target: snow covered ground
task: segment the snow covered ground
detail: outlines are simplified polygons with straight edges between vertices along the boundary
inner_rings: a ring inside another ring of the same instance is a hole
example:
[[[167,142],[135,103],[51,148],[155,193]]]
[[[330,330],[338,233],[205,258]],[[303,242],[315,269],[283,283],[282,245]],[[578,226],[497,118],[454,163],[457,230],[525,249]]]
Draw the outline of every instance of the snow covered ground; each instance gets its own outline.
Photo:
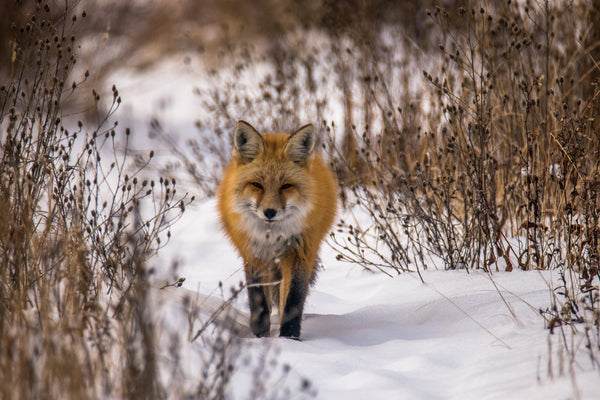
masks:
[[[308,296],[301,342],[276,338],[254,339],[248,329],[249,313],[245,291],[232,304],[232,311],[228,315],[241,330],[242,354],[228,392],[228,398],[247,399],[255,379],[256,362],[264,351],[277,360],[277,369],[287,363],[291,369],[285,378],[275,372],[267,380],[265,392],[255,398],[289,398],[278,395],[280,386],[286,384],[295,398],[304,398],[311,392],[321,399],[600,399],[600,371],[593,369],[583,339],[567,334],[568,351],[575,349],[575,360],[571,362],[561,334],[550,335],[538,310],[551,306],[551,287],[556,286],[556,273],[524,272],[496,273],[491,277],[481,271],[443,271],[443,265],[432,265],[423,273],[424,285],[415,274],[404,274],[394,278],[366,272],[357,266],[337,261],[335,251],[324,245],[320,254],[325,268]],[[186,277],[183,288],[168,288],[157,292],[162,308],[155,314],[180,335],[186,379],[192,387],[200,378],[207,342],[199,339],[189,344],[189,331],[193,335],[202,323],[196,320],[191,328],[183,306],[187,298],[197,299],[204,321],[229,297],[229,288],[238,286],[244,278],[240,260],[219,229],[213,200],[189,208],[174,228],[171,243],[159,254],[157,287],[165,280],[174,281],[180,276]],[[169,131],[190,134],[199,106],[191,88],[201,80],[193,62],[190,66],[166,63],[156,75],[137,77],[123,76],[115,81],[128,105],[124,112],[132,118],[125,125],[148,120],[155,113],[163,113],[169,116]],[[140,138],[135,147],[154,146]],[[300,391],[306,380],[310,381],[310,391]],[[209,336],[217,331],[208,329],[205,334]],[[247,356],[253,358],[255,362],[247,362]],[[173,271],[174,261],[179,267]]]
[[[356,266],[336,261],[334,251],[326,245],[322,250],[322,260],[325,267],[308,297],[301,341],[274,338],[260,339],[251,337],[248,330],[248,308],[245,291],[232,305],[236,312],[233,317],[243,328],[242,351],[255,352],[258,345],[266,344],[279,363],[291,366],[286,382],[295,398],[303,398],[306,394],[294,389],[308,379],[318,399],[598,399],[600,391],[600,371],[591,368],[587,352],[575,337],[576,358],[572,370],[560,334],[550,335],[537,309],[549,307],[551,301],[549,287],[554,276],[550,273],[528,272],[495,273],[491,278],[483,272],[445,271],[434,265],[423,274],[425,285],[413,274],[406,273],[395,278],[369,273]],[[176,331],[188,332],[188,323],[181,310],[182,293],[199,296],[202,313],[209,314],[228,297],[228,289],[244,279],[240,260],[219,229],[214,202],[210,201],[188,209],[173,231],[174,237],[160,257],[159,273],[169,279],[184,275],[186,279],[182,289],[170,288],[163,291],[170,300],[163,304],[163,314]],[[253,377],[242,367],[234,374],[229,394],[233,398],[247,399]],[[203,350],[201,341],[197,341],[185,348],[190,378],[200,373],[199,355]],[[179,269],[173,274],[172,261],[179,261]],[[221,280],[224,290],[218,289]]]

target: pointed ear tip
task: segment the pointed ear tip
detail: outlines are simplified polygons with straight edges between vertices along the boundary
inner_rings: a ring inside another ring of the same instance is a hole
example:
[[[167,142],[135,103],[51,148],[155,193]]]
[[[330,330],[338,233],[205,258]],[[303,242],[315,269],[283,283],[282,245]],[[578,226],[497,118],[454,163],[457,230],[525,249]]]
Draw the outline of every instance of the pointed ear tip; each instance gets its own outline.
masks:
[[[236,126],[234,131],[236,135],[240,134],[253,133],[260,135],[260,134],[256,128],[255,128],[249,123],[243,120],[239,120]]]
[[[309,123],[299,128],[296,132],[302,132],[306,133],[307,132],[314,133],[314,125]]]

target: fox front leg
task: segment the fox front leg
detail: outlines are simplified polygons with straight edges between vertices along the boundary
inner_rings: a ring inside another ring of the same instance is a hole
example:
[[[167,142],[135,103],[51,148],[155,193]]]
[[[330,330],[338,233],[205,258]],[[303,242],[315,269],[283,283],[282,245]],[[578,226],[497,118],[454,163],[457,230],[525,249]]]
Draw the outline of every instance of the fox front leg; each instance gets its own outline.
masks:
[[[270,332],[270,316],[271,310],[261,280],[253,274],[247,274],[248,293],[249,299],[249,305],[251,314],[250,319],[250,327],[253,333],[258,337],[262,337],[269,336]]]
[[[311,272],[302,266],[301,260],[295,252],[291,252],[284,260],[282,267],[282,282],[280,288],[280,302],[279,306],[280,322],[280,336],[295,339],[300,339],[302,317],[304,305],[308,291]]]
[[[293,277],[291,280],[281,319],[280,332],[280,336],[295,339],[300,339],[301,325],[304,305],[308,290],[308,280],[303,277]]]

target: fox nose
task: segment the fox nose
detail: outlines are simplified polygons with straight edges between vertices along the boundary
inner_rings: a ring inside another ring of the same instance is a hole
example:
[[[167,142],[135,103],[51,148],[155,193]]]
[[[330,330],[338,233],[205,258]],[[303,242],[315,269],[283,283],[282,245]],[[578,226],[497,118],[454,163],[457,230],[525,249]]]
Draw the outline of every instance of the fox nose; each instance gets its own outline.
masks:
[[[270,220],[276,216],[277,212],[275,209],[267,208],[269,209],[265,209],[264,212],[265,217]]]

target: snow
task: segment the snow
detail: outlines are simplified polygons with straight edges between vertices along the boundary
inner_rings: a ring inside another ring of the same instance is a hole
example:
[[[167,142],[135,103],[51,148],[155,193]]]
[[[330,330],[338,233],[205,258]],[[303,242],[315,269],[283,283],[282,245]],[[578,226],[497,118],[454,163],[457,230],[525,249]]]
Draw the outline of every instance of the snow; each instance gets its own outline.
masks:
[[[253,338],[248,329],[249,313],[245,291],[231,303],[232,312],[226,316],[241,328],[241,354],[256,358],[266,348],[279,365],[288,364],[291,370],[285,381],[298,399],[308,395],[295,390],[307,379],[319,399],[563,399],[572,398],[595,399],[600,389],[600,373],[592,368],[583,344],[576,347],[574,364],[568,362],[569,355],[558,332],[552,335],[544,327],[544,320],[538,311],[551,305],[551,286],[556,273],[534,271],[486,274],[478,271],[443,271],[442,266],[433,266],[423,273],[425,284],[415,274],[405,273],[394,278],[367,272],[353,265],[337,261],[335,251],[324,245],[320,256],[325,267],[307,299],[301,341],[277,338]],[[186,341],[189,324],[181,313],[183,296],[197,296],[202,314],[210,316],[229,296],[229,287],[237,287],[244,279],[240,260],[219,228],[214,201],[208,201],[187,209],[183,219],[174,227],[172,242],[164,249],[159,261],[159,274],[172,282],[183,275],[186,279],[182,288],[166,288],[161,312]],[[234,375],[228,394],[232,398],[247,398],[253,379],[252,371],[241,363]],[[200,340],[190,344],[188,339],[186,354],[189,376],[198,375],[204,347]],[[275,383],[265,389],[267,394],[283,378],[276,374],[272,378]],[[170,267],[175,259],[181,267],[175,272]],[[277,326],[273,326],[272,333],[276,336]]]

